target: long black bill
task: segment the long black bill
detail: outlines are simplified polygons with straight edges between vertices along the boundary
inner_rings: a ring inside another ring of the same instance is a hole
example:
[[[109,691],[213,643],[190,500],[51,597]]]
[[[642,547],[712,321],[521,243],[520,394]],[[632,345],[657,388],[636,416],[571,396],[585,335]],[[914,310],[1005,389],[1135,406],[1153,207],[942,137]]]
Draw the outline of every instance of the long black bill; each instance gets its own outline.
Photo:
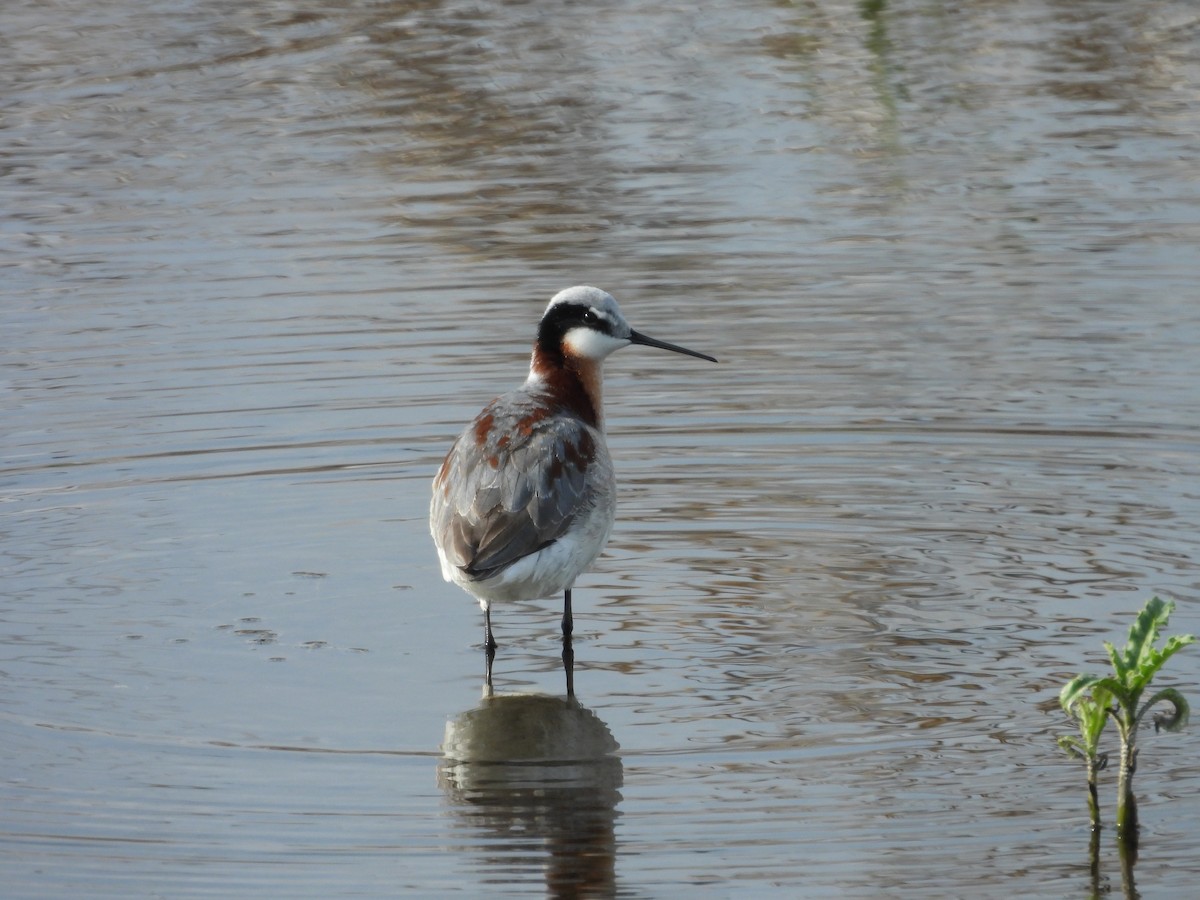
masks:
[[[718,362],[717,358],[701,353],[664,341],[649,337],[634,330],[630,330],[630,343],[663,349],[702,359],[713,362]]]

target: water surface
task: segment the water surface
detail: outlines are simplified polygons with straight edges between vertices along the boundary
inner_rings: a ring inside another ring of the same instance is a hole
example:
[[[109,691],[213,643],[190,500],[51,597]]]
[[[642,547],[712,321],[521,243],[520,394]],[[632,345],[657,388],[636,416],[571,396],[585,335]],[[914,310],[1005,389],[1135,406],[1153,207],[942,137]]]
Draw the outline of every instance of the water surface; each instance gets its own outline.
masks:
[[[1078,897],[1126,891],[1107,833],[1101,872],[1089,871],[1083,774],[1057,751],[1059,685],[1104,663],[1101,640],[1121,641],[1133,613],[1153,593],[1178,600],[1171,631],[1200,633],[1200,361],[1200,73],[1197,11],[1179,2],[599,4],[116,2],[7,3],[0,124],[0,385],[5,437],[0,462],[1,867],[9,896],[549,896]],[[609,437],[621,482],[619,522],[607,554],[575,592],[578,709],[535,698],[563,692],[553,602],[498,609],[497,687],[581,742],[458,760],[466,733],[501,741],[482,698],[479,608],[439,577],[425,522],[429,480],[452,437],[486,400],[522,379],[536,317],[555,290],[592,282],[616,294],[637,329],[720,357],[719,367],[634,347],[608,364]],[[1184,896],[1200,877],[1195,737],[1145,734],[1138,781],[1144,833],[1135,889],[1142,898]],[[1163,675],[1188,693],[1200,679],[1200,653],[1184,651]]]

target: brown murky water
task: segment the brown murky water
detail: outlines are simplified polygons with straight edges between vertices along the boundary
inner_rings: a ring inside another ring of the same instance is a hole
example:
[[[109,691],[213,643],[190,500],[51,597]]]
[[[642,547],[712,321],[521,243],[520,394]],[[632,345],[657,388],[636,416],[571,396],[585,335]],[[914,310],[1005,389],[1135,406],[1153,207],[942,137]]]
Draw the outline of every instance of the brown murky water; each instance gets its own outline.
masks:
[[[1200,876],[1200,758],[1194,733],[1145,736],[1138,779],[1144,839],[1134,887],[1123,883],[1107,833],[1101,871],[1089,871],[1082,773],[1058,752],[1057,688],[1075,672],[1103,665],[1102,639],[1121,640],[1132,613],[1154,592],[1178,600],[1171,631],[1200,633],[1200,54],[1200,14],[1190,2],[534,3],[13,0],[0,10],[1,333],[0,868],[7,896],[265,896],[984,897],[1187,896]],[[425,522],[429,478],[453,435],[486,400],[522,379],[534,322],[551,293],[578,282],[613,291],[636,328],[720,356],[719,367],[631,348],[609,363],[609,431],[623,492],[611,551],[576,590],[578,707],[542,696],[562,692],[554,603],[497,610],[499,705],[480,704],[479,609],[439,577]],[[1186,692],[1200,680],[1200,652],[1182,652],[1163,675]]]

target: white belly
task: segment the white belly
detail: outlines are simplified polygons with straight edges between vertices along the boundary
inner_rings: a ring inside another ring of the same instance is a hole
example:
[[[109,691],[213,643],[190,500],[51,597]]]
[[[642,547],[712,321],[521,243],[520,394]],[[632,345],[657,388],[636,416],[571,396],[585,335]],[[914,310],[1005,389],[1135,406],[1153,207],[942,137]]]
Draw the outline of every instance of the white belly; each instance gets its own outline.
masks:
[[[573,585],[578,576],[591,566],[607,544],[613,526],[615,510],[615,492],[610,489],[597,492],[595,504],[577,515],[568,532],[546,547],[519,560],[490,579],[471,581],[461,570],[442,559],[442,572],[445,580],[455,583],[474,596],[485,610],[492,602],[544,599],[557,596]]]

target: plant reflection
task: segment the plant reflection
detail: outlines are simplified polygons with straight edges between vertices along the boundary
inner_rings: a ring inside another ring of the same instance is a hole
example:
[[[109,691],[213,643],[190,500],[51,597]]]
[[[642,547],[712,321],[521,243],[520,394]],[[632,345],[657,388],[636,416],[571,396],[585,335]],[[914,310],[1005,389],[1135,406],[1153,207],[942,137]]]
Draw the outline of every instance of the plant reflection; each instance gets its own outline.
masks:
[[[519,883],[535,872],[544,875],[548,897],[606,897],[616,895],[614,832],[623,774],[618,745],[605,723],[573,698],[535,694],[486,695],[479,705],[447,723],[438,778],[462,825],[471,831],[471,845],[480,856],[484,883]]]

